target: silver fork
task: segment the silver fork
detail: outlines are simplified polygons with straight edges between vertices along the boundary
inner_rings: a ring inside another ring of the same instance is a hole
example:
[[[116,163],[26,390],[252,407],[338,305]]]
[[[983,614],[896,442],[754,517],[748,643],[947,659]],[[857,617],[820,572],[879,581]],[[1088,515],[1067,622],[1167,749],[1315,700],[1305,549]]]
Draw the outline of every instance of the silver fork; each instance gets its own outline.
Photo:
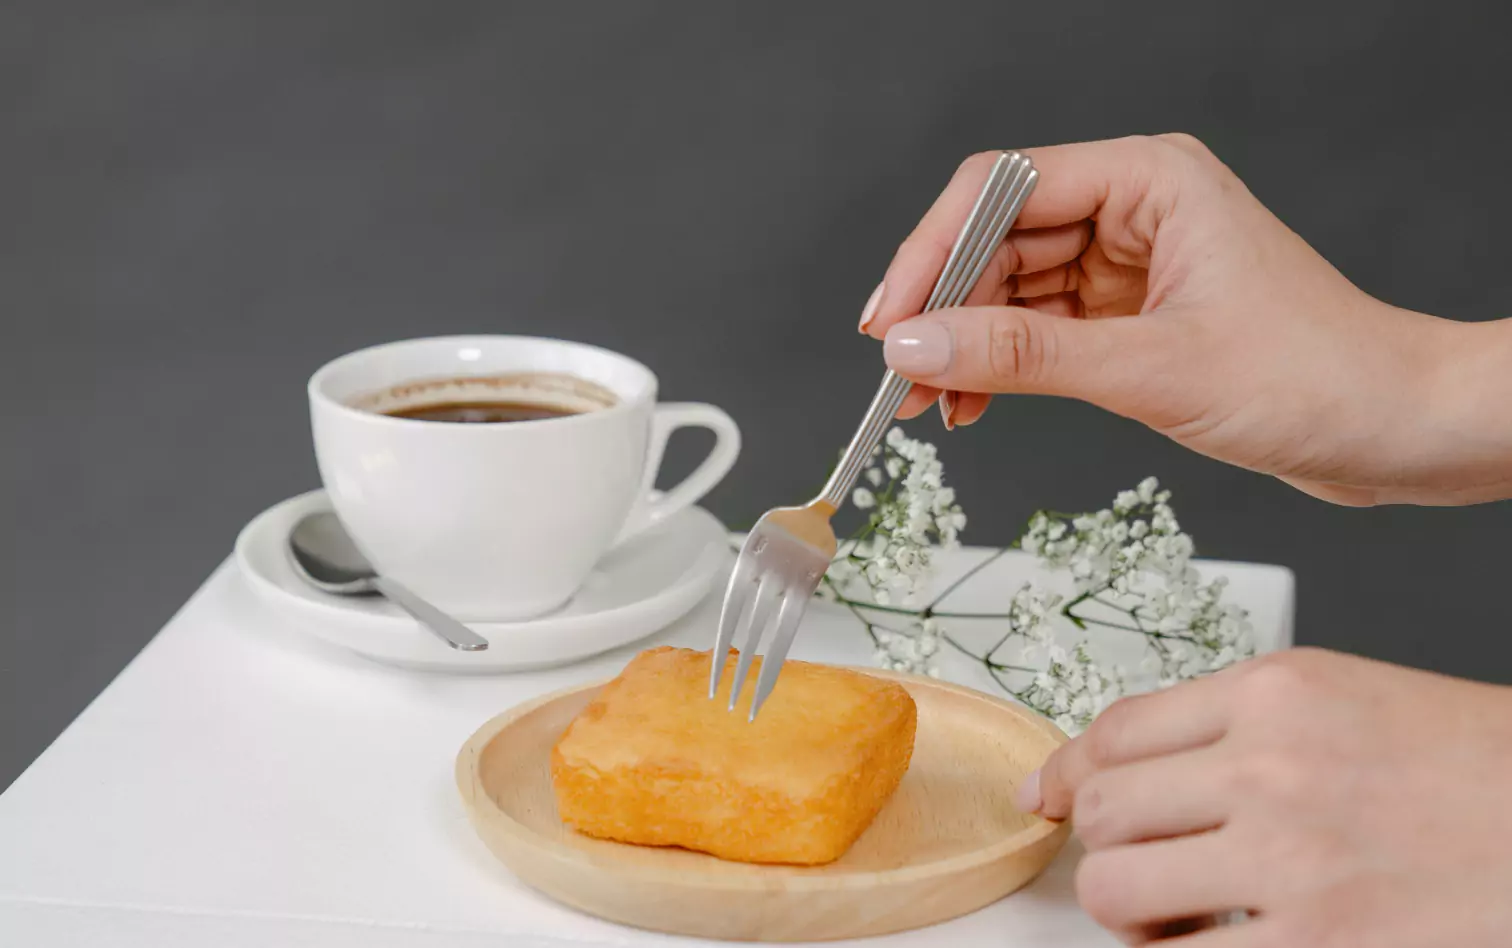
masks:
[[[863,471],[912,386],[909,381],[889,370],[842,458],[820,494],[804,506],[775,508],[762,516],[746,538],[730,578],[711,659],[710,700],[716,698],[730,648],[743,621],[744,635],[730,692],[729,707],[733,712],[767,626],[776,610],[775,631],[758,677],[749,715],[752,722],[773,689],[809,601],[836,554],[838,543],[830,522]],[[1032,190],[1038,175],[1028,158],[1014,151],[1000,154],[949,255],[923,311],[958,306],[971,291]]]

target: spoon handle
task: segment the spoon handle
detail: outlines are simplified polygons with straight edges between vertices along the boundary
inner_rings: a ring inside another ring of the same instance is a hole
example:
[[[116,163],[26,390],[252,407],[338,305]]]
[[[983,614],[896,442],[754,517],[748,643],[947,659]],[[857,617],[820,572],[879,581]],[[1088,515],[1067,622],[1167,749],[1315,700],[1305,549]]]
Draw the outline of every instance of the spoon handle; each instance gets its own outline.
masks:
[[[406,611],[453,648],[462,651],[482,651],[488,648],[487,640],[392,579],[380,576],[373,579],[374,588]]]

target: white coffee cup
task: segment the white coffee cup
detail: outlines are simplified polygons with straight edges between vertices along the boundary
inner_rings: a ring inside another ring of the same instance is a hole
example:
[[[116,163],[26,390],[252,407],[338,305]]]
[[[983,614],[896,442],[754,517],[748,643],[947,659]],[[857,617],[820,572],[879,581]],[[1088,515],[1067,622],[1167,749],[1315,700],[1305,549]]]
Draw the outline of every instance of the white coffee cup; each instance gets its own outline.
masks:
[[[630,357],[589,345],[554,339],[506,336],[430,337],[380,345],[341,356],[315,372],[307,385],[318,469],[339,518],[376,569],[464,621],[519,620],[550,612],[570,601],[604,553],[698,501],[727,474],[739,453],[740,431],[726,412],[707,404],[657,404],[657,376]],[[396,417],[385,412],[481,397],[485,399],[550,403],[580,412],[536,420],[481,424],[452,423]],[[717,438],[713,449],[688,478],[658,497],[652,491],[668,438],[675,429],[692,426],[710,429]]]

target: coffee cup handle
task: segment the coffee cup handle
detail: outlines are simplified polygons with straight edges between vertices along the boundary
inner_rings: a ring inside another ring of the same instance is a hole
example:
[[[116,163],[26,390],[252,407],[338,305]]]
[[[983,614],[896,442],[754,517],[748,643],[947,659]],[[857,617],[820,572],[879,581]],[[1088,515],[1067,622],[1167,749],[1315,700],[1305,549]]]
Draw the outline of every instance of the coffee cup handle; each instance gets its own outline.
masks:
[[[729,415],[713,405],[698,403],[664,403],[656,406],[653,414],[640,502],[630,515],[617,540],[616,545],[664,521],[676,513],[698,502],[729,473],[740,452],[741,438],[739,428]],[[714,433],[716,440],[712,450],[691,474],[661,495],[652,497],[652,493],[669,438],[674,431],[687,427],[703,427]]]

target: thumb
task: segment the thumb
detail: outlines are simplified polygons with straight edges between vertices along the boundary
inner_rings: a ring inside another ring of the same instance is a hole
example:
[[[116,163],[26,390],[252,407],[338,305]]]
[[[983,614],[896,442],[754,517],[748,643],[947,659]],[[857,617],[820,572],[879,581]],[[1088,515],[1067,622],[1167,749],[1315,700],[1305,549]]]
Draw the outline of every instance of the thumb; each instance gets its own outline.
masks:
[[[914,382],[939,389],[970,392],[1046,394],[1078,398],[1127,415],[1136,404],[1147,403],[1151,385],[1158,385],[1174,359],[1161,321],[1148,315],[1088,320],[1056,316],[1021,307],[997,306],[940,310],[907,319],[890,328],[885,338],[884,354],[888,367]]]

